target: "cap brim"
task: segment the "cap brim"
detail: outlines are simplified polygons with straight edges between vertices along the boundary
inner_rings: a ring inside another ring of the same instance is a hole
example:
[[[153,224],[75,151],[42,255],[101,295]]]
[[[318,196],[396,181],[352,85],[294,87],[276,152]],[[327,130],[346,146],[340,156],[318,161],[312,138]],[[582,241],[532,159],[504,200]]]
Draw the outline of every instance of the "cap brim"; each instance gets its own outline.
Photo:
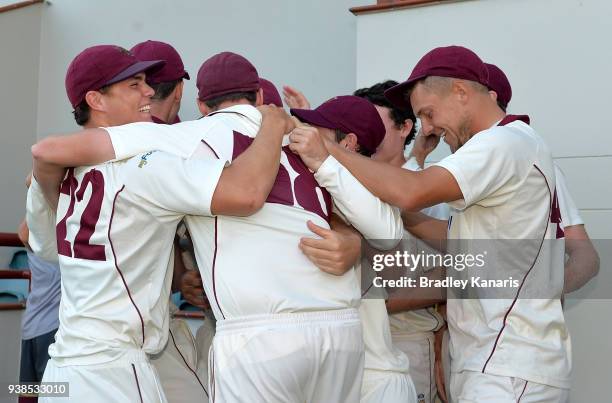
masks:
[[[135,63],[124,70],[103,84],[106,85],[110,85],[122,81],[135,75],[139,73],[148,71],[152,69],[161,68],[166,62],[163,60],[155,60],[153,61],[140,61]]]
[[[415,77],[411,77],[407,80],[392,87],[388,89],[384,92],[384,96],[395,106],[402,109],[411,109],[411,105],[409,100],[405,96],[406,92],[414,86],[415,82],[425,77],[417,76]]]
[[[315,110],[305,109],[293,109],[293,107],[290,111],[291,115],[296,116],[300,121],[316,126],[332,129],[337,129],[338,125],[335,124],[327,119],[319,112]]]

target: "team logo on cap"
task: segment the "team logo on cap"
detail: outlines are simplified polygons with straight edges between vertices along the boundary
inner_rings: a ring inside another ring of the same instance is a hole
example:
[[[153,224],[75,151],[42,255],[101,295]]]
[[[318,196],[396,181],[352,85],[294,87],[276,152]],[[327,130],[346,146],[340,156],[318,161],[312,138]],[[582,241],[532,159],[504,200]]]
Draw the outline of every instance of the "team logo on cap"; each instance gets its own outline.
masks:
[[[122,47],[118,46],[116,46],[116,49],[120,52],[126,55],[133,56],[134,56],[132,52]]]

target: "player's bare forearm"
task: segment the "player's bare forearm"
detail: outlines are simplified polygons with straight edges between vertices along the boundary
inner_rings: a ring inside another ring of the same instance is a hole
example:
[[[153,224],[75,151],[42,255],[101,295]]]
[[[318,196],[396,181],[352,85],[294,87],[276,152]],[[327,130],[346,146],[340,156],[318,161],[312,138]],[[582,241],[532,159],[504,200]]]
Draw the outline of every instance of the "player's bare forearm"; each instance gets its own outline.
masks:
[[[404,211],[402,214],[402,219],[404,224],[404,228],[416,237],[422,240],[432,247],[442,252],[446,251],[446,246],[448,222],[445,220],[439,220],[420,212],[414,212]]]
[[[61,182],[65,174],[66,168],[56,165],[34,159],[33,162],[33,175],[40,187],[50,207],[55,210],[57,207],[59,196],[59,190]]]
[[[392,301],[391,306],[392,311],[389,310],[389,304],[386,305],[389,312],[396,312],[423,308],[429,306],[446,301],[446,288],[423,286],[422,288],[420,278],[426,278],[429,280],[442,280],[446,274],[446,268],[437,267],[425,272],[421,270],[403,274],[416,280],[414,287],[394,288],[389,291],[389,297],[388,301]],[[403,275],[401,271],[397,270],[385,270],[381,272],[382,278],[386,280],[396,280],[399,276]]]
[[[214,215],[228,215],[245,216],[253,214],[263,206],[274,184],[280,163],[281,144],[283,135],[292,129],[287,123],[290,119],[285,119],[286,113],[278,108],[266,105],[266,110],[263,114],[261,127],[252,144],[239,156],[232,163],[228,168],[224,169],[214,194],[211,206]]]
[[[418,211],[424,208],[443,202],[453,201],[462,198],[460,188],[452,175],[442,167],[431,167],[421,171],[413,172],[365,157],[356,153],[349,152],[336,144],[326,142],[329,152],[357,178],[369,191],[384,201],[408,211]]]
[[[104,129],[94,128],[84,130],[71,135],[61,136],[51,136],[44,139],[33,145],[31,149],[32,153],[34,159],[43,163],[51,164],[63,167],[85,166],[99,164],[116,158],[112,143],[108,134]]]
[[[174,262],[172,282],[171,288],[172,292],[176,292],[180,291],[182,277],[187,270],[185,265],[183,261],[181,250],[179,244],[179,240],[178,236],[175,236],[174,245]]]
[[[444,302],[444,299],[419,299],[415,298],[405,299],[394,298],[388,300],[386,304],[387,310],[389,314],[425,308],[436,305],[435,304]]]
[[[564,294],[578,290],[594,277],[596,276],[599,270],[600,262],[599,256],[586,232],[583,225],[576,225],[565,228],[565,252],[569,257],[565,265],[564,278]]]

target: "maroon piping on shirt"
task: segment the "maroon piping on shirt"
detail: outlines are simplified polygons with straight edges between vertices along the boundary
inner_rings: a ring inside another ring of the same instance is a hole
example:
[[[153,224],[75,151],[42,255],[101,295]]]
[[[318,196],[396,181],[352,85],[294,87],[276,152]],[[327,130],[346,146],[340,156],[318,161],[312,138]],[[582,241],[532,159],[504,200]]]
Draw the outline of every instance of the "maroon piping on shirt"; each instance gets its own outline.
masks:
[[[549,195],[549,211],[547,215],[544,230],[538,251],[535,257],[531,266],[527,272],[524,276],[518,289],[515,297],[512,303],[506,312],[503,319],[503,324],[497,335],[493,348],[483,367],[481,372],[485,373],[486,368],[493,355],[496,350],[499,340],[506,326],[507,322],[507,318],[517,301],[518,297],[528,275],[529,275],[536,263],[542,248],[551,216],[552,202],[552,197],[547,179],[540,169],[534,163],[534,166],[542,176],[544,178]]]
[[[108,233],[108,237],[113,255],[115,268],[119,274],[128,294],[129,299],[136,310],[141,322],[142,338],[142,346],[145,342],[144,322],[140,311],[132,298],[131,293],[123,275],[123,274],[118,265],[116,256],[111,236],[111,231],[115,208],[116,202],[119,195],[124,189],[126,185],[123,185],[119,191],[118,190],[114,198],[111,216],[109,224]]]
[[[135,365],[132,363],[131,365],[133,370],[134,378],[135,376],[136,385],[137,387],[140,400],[141,403],[143,403],[143,399],[139,383],[138,377],[136,372]]]

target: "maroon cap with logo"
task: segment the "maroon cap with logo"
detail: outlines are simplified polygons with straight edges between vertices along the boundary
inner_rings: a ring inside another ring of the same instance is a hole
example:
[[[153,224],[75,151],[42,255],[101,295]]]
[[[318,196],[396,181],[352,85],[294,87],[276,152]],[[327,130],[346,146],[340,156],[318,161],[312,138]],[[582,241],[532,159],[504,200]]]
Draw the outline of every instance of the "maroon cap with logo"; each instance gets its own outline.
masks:
[[[488,88],[493,91],[497,92],[497,98],[498,102],[502,105],[504,109],[507,107],[512,97],[512,89],[509,81],[506,75],[500,68],[493,64],[485,63],[489,73],[489,83]]]
[[[297,117],[302,121],[313,125],[331,129],[336,129],[340,130],[346,134],[353,133],[357,136],[359,145],[370,154],[374,153],[385,136],[385,128],[378,112],[373,104],[365,99],[360,97],[350,95],[335,97],[327,101],[314,110],[302,109],[290,109],[291,114]]]
[[[147,75],[147,83],[156,84],[172,81],[185,78],[190,79],[188,72],[185,70],[183,62],[177,51],[169,44],[158,41],[147,40],[134,46],[130,51],[140,60],[146,61],[151,60],[163,60],[166,62],[164,66],[153,73]]]
[[[65,80],[66,91],[71,104],[74,108],[83,101],[88,91],[95,91],[105,86],[122,81],[139,73],[161,67],[165,62],[161,60],[143,61],[138,60],[132,53],[121,47],[113,45],[98,45],[86,49],[76,56],[70,64],[68,68]]]
[[[458,46],[448,46],[446,47],[438,47],[429,52],[421,58],[414,68],[411,74],[407,80],[385,91],[385,97],[395,105],[399,107],[405,107],[409,101],[406,97],[406,91],[410,89],[416,82],[429,76],[436,76],[463,79],[476,82],[488,87],[488,71],[483,61],[472,51],[464,47]]]
[[[266,79],[260,77],[260,86],[263,91],[263,103],[267,105],[272,104],[282,108],[283,104],[281,97],[277,89],[273,83]]]
[[[197,77],[198,99],[205,101],[227,94],[237,92],[248,92],[260,90],[260,85],[258,73],[256,69],[247,59],[240,55],[230,52],[223,52],[213,56],[205,61],[199,69]]]

